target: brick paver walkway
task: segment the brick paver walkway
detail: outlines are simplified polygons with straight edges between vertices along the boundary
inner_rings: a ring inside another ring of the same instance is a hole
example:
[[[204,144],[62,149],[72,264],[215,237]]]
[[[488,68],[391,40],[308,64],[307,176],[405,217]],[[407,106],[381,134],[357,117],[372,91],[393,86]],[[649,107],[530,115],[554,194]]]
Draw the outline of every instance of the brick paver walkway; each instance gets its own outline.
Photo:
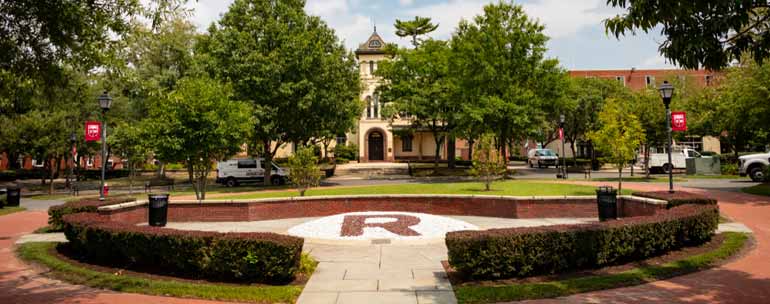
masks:
[[[547,300],[528,301],[532,303],[743,303],[770,303],[770,199],[741,193],[687,189],[689,191],[703,193],[719,199],[722,212],[732,219],[745,224],[754,231],[756,240],[755,248],[739,259],[714,269],[639,286],[594,292]],[[112,292],[67,284],[41,276],[41,271],[19,261],[13,254],[13,244],[18,237],[46,224],[47,215],[39,210],[0,216],[0,303],[211,303],[215,302]],[[381,267],[377,267],[377,272],[361,268],[367,263],[351,263],[349,270],[353,279],[357,274],[376,274],[384,279],[369,278],[377,282],[409,276],[409,272],[402,273],[390,272]],[[627,183],[625,187],[640,190],[665,190],[666,184]],[[365,292],[360,294],[351,293],[350,301],[365,304],[370,299]],[[424,299],[442,304],[442,294],[437,294]],[[417,280],[419,268],[401,267],[411,269],[411,279]],[[397,287],[393,291],[394,298],[402,298]],[[435,292],[446,292],[436,283]],[[381,252],[370,256],[385,257]],[[398,260],[408,260],[409,256],[399,257]],[[342,274],[342,280],[349,278],[346,273]],[[357,262],[368,261],[364,257]],[[414,300],[419,300],[416,291]],[[427,275],[433,271],[427,269]],[[333,277],[340,275],[329,273]],[[595,185],[600,183],[583,183]]]

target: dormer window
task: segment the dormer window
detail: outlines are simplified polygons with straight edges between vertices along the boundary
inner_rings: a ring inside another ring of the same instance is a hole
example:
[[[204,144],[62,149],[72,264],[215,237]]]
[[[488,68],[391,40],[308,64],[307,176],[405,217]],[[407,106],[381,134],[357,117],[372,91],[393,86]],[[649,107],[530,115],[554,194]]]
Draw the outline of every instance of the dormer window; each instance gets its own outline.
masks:
[[[382,45],[380,41],[378,40],[371,40],[369,43],[369,47],[372,48],[380,48]]]

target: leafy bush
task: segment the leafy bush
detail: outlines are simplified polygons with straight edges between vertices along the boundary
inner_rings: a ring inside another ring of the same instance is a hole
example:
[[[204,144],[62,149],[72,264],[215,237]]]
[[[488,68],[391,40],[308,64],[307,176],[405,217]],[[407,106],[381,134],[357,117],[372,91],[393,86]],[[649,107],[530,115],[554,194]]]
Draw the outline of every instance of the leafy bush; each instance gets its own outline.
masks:
[[[563,225],[542,227],[497,229],[482,231],[467,231],[451,232],[447,234],[446,241],[450,265],[462,274],[475,279],[496,279],[556,273],[572,270],[587,269],[642,259],[660,254],[688,245],[702,244],[710,239],[718,225],[719,214],[716,206],[685,205],[668,210],[655,216],[626,218],[620,220],[578,225]]]
[[[670,194],[668,191],[652,191],[650,192],[636,192],[632,194],[636,196],[668,201],[667,208],[672,208],[678,206],[687,204],[704,205],[717,205],[717,200],[689,192],[678,191]]]
[[[726,175],[738,175],[739,173],[739,168],[738,164],[732,163],[722,163],[721,166],[721,174]]]
[[[148,226],[140,226],[108,221],[103,217],[93,213],[79,213],[64,216],[65,234],[73,251],[88,262],[117,267],[127,267],[138,270],[150,270],[158,273],[171,274],[194,278],[215,279],[225,281],[233,281],[281,284],[290,282],[299,269],[301,252],[304,240],[300,238],[270,233],[226,233],[174,230]]]
[[[301,148],[294,153],[289,159],[288,168],[289,166],[289,178],[298,190],[301,196],[303,196],[308,188],[319,185],[321,174],[320,169],[317,164],[318,160],[316,156],[314,156],[314,149],[308,148]]]
[[[91,169],[87,170],[80,170],[76,173],[84,180],[99,180],[101,177],[101,170],[97,169]],[[129,177],[130,171],[126,169],[122,169],[118,170],[105,170],[105,179],[111,179],[116,178]]]
[[[8,170],[0,171],[0,181],[10,181],[30,179],[40,179],[47,176],[49,174],[45,170],[41,169],[33,169],[29,170],[23,169],[21,170]]]
[[[485,191],[490,191],[490,186],[493,180],[506,173],[506,165],[504,159],[494,145],[494,139],[489,135],[484,135],[478,140],[477,147],[473,154],[473,166],[470,172],[472,175],[477,177],[485,186]]]
[[[63,216],[70,214],[85,212],[90,213],[96,213],[99,206],[118,204],[137,200],[133,197],[125,196],[115,196],[113,197],[107,197],[104,201],[100,201],[95,197],[84,198],[80,200],[68,202],[64,204],[50,207],[48,211],[49,219],[48,218],[49,231],[54,232],[59,231],[63,231],[64,227],[64,223],[62,221]]]
[[[348,145],[336,145],[334,149],[334,155],[337,160],[342,160],[349,161],[357,159],[358,151],[358,147],[354,144],[350,144]]]

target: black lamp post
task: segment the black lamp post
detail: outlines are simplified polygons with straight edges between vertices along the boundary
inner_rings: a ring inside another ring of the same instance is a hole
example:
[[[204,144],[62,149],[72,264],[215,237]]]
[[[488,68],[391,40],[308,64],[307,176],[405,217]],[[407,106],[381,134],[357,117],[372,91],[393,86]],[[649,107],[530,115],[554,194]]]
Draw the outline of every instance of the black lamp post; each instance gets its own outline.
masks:
[[[102,159],[101,173],[100,192],[100,196],[99,200],[102,201],[105,199],[104,186],[105,188],[105,170],[107,162],[106,155],[106,145],[107,135],[106,131],[107,127],[106,118],[106,112],[111,108],[112,99],[106,91],[98,97],[99,104],[102,110],[102,137],[101,135],[102,142],[101,161]]]
[[[663,100],[665,106],[666,112],[666,125],[668,137],[667,146],[668,159],[669,189],[669,193],[674,193],[673,184],[673,174],[672,151],[672,140],[671,117],[670,105],[674,92],[674,87],[668,81],[664,81],[664,83],[660,86],[659,91]]]
[[[565,115],[561,114],[559,117],[560,139],[562,146],[562,167],[563,173],[562,175],[563,179],[567,179],[566,157],[565,142],[564,129]]]
[[[74,168],[76,164],[77,160],[75,157],[75,153],[76,149],[75,145],[77,140],[76,132],[72,132],[70,135],[70,141],[72,149],[71,153],[72,155],[72,159],[73,161],[71,166],[70,167],[70,173],[69,178],[70,188],[73,189],[75,188],[73,186],[76,179],[74,176]]]

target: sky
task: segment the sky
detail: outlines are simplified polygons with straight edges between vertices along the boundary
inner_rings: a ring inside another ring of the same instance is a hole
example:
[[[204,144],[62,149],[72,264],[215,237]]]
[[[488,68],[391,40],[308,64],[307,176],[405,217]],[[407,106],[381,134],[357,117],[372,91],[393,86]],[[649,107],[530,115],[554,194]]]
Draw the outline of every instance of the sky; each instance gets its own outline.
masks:
[[[663,39],[659,33],[638,33],[617,39],[605,33],[602,21],[623,11],[606,6],[606,0],[513,0],[515,4],[521,5],[530,18],[539,20],[545,27],[545,32],[549,37],[547,57],[557,58],[565,69],[621,69],[674,68],[658,52],[658,46]],[[416,16],[429,17],[440,26],[429,36],[435,39],[449,39],[461,19],[469,20],[482,12],[483,5],[499,0],[306,0],[306,12],[320,17],[330,25],[349,49],[353,50],[370,36],[375,25],[380,36],[387,42],[393,42],[405,46],[409,45],[408,39],[397,37],[393,25],[396,19],[403,20],[412,19]],[[193,20],[201,31],[205,31],[209,24],[218,20],[221,15],[226,12],[232,0],[198,0],[189,2],[188,6],[193,9]]]

